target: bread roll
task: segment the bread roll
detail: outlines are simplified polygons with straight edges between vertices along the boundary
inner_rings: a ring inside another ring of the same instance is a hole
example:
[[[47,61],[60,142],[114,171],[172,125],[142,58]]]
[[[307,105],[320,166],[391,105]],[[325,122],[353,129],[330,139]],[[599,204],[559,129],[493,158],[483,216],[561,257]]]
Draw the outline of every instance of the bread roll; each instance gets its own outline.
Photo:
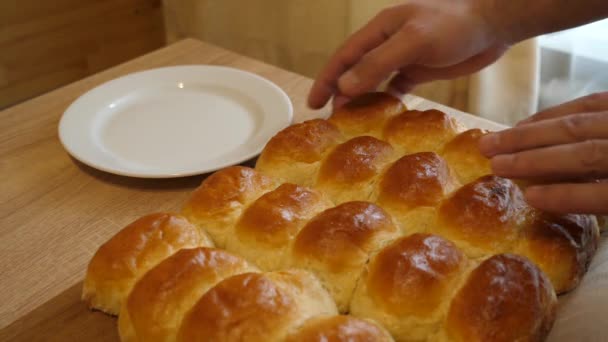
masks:
[[[371,253],[399,236],[398,228],[393,224],[391,217],[381,208],[371,203],[365,202],[348,202],[334,208],[328,209],[315,217],[299,232],[293,245],[292,266],[313,271],[332,295],[338,306],[340,312],[347,312],[351,296],[361,272]]]
[[[422,341],[533,341],[545,339],[553,321],[556,301],[554,288],[561,293],[573,289],[584,275],[599,240],[598,222],[593,216],[553,215],[537,211],[526,204],[521,190],[537,181],[508,180],[491,174],[490,161],[479,152],[478,141],[487,131],[474,129],[463,132],[458,122],[439,110],[407,111],[400,99],[381,92],[360,96],[339,109],[327,120],[315,119],[291,126],[274,135],[262,152],[254,169],[234,165],[211,175],[196,189],[181,211],[184,216],[157,213],[134,222],[101,247],[89,264],[82,294],[91,307],[116,314],[120,307],[119,332],[123,341]],[[219,249],[213,248],[207,230]]]
[[[288,127],[278,133],[268,142],[257,161],[256,170],[277,180],[307,186],[313,186],[319,166],[321,160],[329,150],[345,140],[339,130],[327,120],[315,119]]]
[[[445,144],[457,135],[458,131],[458,125],[455,119],[440,111],[435,109],[423,111],[406,111],[390,119],[386,124],[383,135],[385,140],[402,153],[429,152],[427,151],[439,152]]]
[[[390,145],[385,142],[369,136],[362,136],[350,140],[336,147],[322,163],[317,180],[316,187],[327,194],[337,204],[355,200],[368,201],[372,192],[377,177],[380,173],[395,157],[394,151]]]
[[[347,138],[351,138],[363,135],[369,135],[378,138],[382,138],[382,130],[386,122],[389,118],[406,110],[405,106],[401,100],[387,93],[377,92],[362,95],[352,100],[348,103],[334,111],[329,121],[338,127]]]
[[[263,195],[246,209],[236,225],[234,235],[228,237],[227,249],[248,259],[266,271],[277,270],[285,266],[286,258],[294,238],[307,221],[319,213],[333,205],[323,194],[315,190],[291,184],[283,184],[276,189]]]
[[[514,255],[504,254],[494,256],[486,260],[473,270],[463,287],[460,289],[451,303],[442,333],[443,340],[458,342],[493,341],[498,342],[505,341],[541,341],[545,339],[554,321],[556,302],[556,297],[550,282],[542,272],[527,259]]]
[[[436,206],[451,192],[457,187],[457,182],[453,176],[446,162],[440,156],[433,152],[421,152],[404,156],[389,167],[380,178],[375,194],[372,199],[391,214],[403,232],[409,234],[415,232],[424,232],[436,223]]]
[[[397,240],[381,250],[373,257],[359,282],[351,303],[351,313],[356,316],[374,319],[390,331],[397,341],[414,340],[425,340],[432,336],[437,329],[452,296],[464,275],[467,265],[467,258],[454,244],[438,236],[423,234],[415,234]]]
[[[394,341],[390,334],[382,327],[370,321],[357,318],[350,316],[338,315],[336,316],[329,316],[317,317],[309,320],[301,327],[287,338],[285,342],[383,342],[390,342]]]
[[[336,308],[329,295],[311,273],[299,270],[265,273],[247,273],[227,278],[208,291],[194,306],[184,319],[178,334],[178,341],[190,342],[205,341],[223,342],[234,341],[262,342],[273,341],[282,341],[299,326],[312,317],[320,315],[336,315]]]
[[[529,258],[547,274],[558,294],[568,291],[576,287],[585,273],[596,250],[599,238],[599,230],[595,218],[587,215],[556,215],[537,212],[523,230],[523,235],[515,251]]]
[[[443,150],[442,155],[447,161],[455,173],[459,181],[463,184],[471,182],[482,176],[492,174],[490,160],[481,154],[478,146],[479,140],[483,135],[487,134],[487,131],[479,129],[470,129],[458,135],[446,144]]]
[[[524,201],[522,192],[512,181],[492,175],[488,175],[464,186],[456,191],[441,204],[438,210],[438,225],[430,231],[453,241],[471,257],[476,257],[505,252],[511,250],[523,225],[531,211]]]
[[[176,340],[177,331],[184,316],[205,292],[225,278],[238,274],[258,271],[255,267],[251,266],[242,258],[218,249],[201,247],[192,249],[183,249],[163,261],[146,273],[135,285],[122,308],[119,319],[119,329],[121,340],[126,341],[167,342]]]
[[[208,231],[217,246],[221,248],[225,247],[227,236],[233,235],[235,225],[244,208],[265,193],[274,189],[277,185],[274,181],[247,167],[233,166],[219,171],[206,178],[186,203],[183,209],[183,215],[196,225]]]
[[[145,216],[126,226],[98,249],[89,263],[83,287],[82,299],[92,308],[100,310],[113,315],[117,315],[123,302],[131,290],[136,280],[161,261],[183,248],[190,248],[202,246],[213,246],[211,240],[201,231],[182,216],[166,213],[158,213]]]

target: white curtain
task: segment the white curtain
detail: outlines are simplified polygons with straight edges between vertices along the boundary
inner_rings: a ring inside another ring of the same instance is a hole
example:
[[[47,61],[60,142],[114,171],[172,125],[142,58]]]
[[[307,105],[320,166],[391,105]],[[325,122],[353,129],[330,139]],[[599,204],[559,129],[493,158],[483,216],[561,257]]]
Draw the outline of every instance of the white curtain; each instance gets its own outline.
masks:
[[[366,22],[384,7],[400,1],[390,0],[224,0],[164,0],[166,28],[169,42],[184,37],[194,37],[299,73],[312,78],[317,74],[334,50],[355,30]],[[434,82],[415,89],[416,94],[434,101],[502,123],[512,124],[534,112],[536,108],[538,93],[538,49],[536,41],[532,40],[516,46],[496,64],[475,75],[451,81]]]
[[[608,19],[599,22],[541,37],[539,43],[541,50],[541,73],[540,106],[544,108],[568,101],[591,93],[608,90]]]

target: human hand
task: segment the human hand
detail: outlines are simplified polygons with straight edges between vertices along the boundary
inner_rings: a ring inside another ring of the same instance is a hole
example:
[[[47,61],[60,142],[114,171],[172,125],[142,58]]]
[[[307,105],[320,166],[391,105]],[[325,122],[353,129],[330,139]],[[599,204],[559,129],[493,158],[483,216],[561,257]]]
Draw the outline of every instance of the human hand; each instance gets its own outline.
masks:
[[[385,9],[346,41],[337,51],[317,78],[310,92],[308,103],[313,108],[322,108],[333,95],[335,105],[340,106],[353,97],[373,90],[393,73],[397,72],[389,85],[392,89],[402,93],[408,92],[417,84],[438,79],[450,79],[477,71],[494,62],[505,52],[509,45],[491,25],[484,15],[487,1],[471,0],[411,0],[406,3]]]
[[[543,183],[528,187],[525,191],[526,201],[534,207],[551,212],[566,213],[608,214],[608,182],[599,180],[608,178],[608,91],[581,98],[541,112],[521,122],[513,128],[484,136],[480,141],[480,148],[483,154],[491,158],[493,172],[499,176],[518,179],[541,179]]]

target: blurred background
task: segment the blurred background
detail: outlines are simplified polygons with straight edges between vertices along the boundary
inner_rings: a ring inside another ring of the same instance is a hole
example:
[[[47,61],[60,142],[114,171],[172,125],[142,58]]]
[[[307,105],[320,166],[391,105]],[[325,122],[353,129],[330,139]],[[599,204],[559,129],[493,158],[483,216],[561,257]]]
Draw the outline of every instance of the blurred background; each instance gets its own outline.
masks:
[[[49,1],[29,0],[1,0],[0,5],[0,108],[9,106],[31,98],[161,47],[165,44],[165,32],[163,22],[163,12],[160,0],[60,0]]]
[[[349,34],[356,30],[385,6],[398,2],[394,0],[86,0],[36,1],[32,0],[0,1],[0,109],[11,106],[187,37],[196,38],[313,78],[331,54]],[[452,107],[499,122],[512,124],[538,110],[585,94],[608,89],[608,20],[524,42],[515,47],[497,63],[477,74],[451,81],[435,82],[415,89],[416,94]]]

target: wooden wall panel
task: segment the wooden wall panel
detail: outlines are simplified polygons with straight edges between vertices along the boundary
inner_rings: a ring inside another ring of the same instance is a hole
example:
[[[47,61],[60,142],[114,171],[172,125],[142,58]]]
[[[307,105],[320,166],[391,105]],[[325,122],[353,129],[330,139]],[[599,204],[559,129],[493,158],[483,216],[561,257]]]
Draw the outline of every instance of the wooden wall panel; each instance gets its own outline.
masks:
[[[164,33],[161,0],[57,0],[51,1],[29,0],[0,1],[0,109],[35,96],[158,48],[164,45]]]

